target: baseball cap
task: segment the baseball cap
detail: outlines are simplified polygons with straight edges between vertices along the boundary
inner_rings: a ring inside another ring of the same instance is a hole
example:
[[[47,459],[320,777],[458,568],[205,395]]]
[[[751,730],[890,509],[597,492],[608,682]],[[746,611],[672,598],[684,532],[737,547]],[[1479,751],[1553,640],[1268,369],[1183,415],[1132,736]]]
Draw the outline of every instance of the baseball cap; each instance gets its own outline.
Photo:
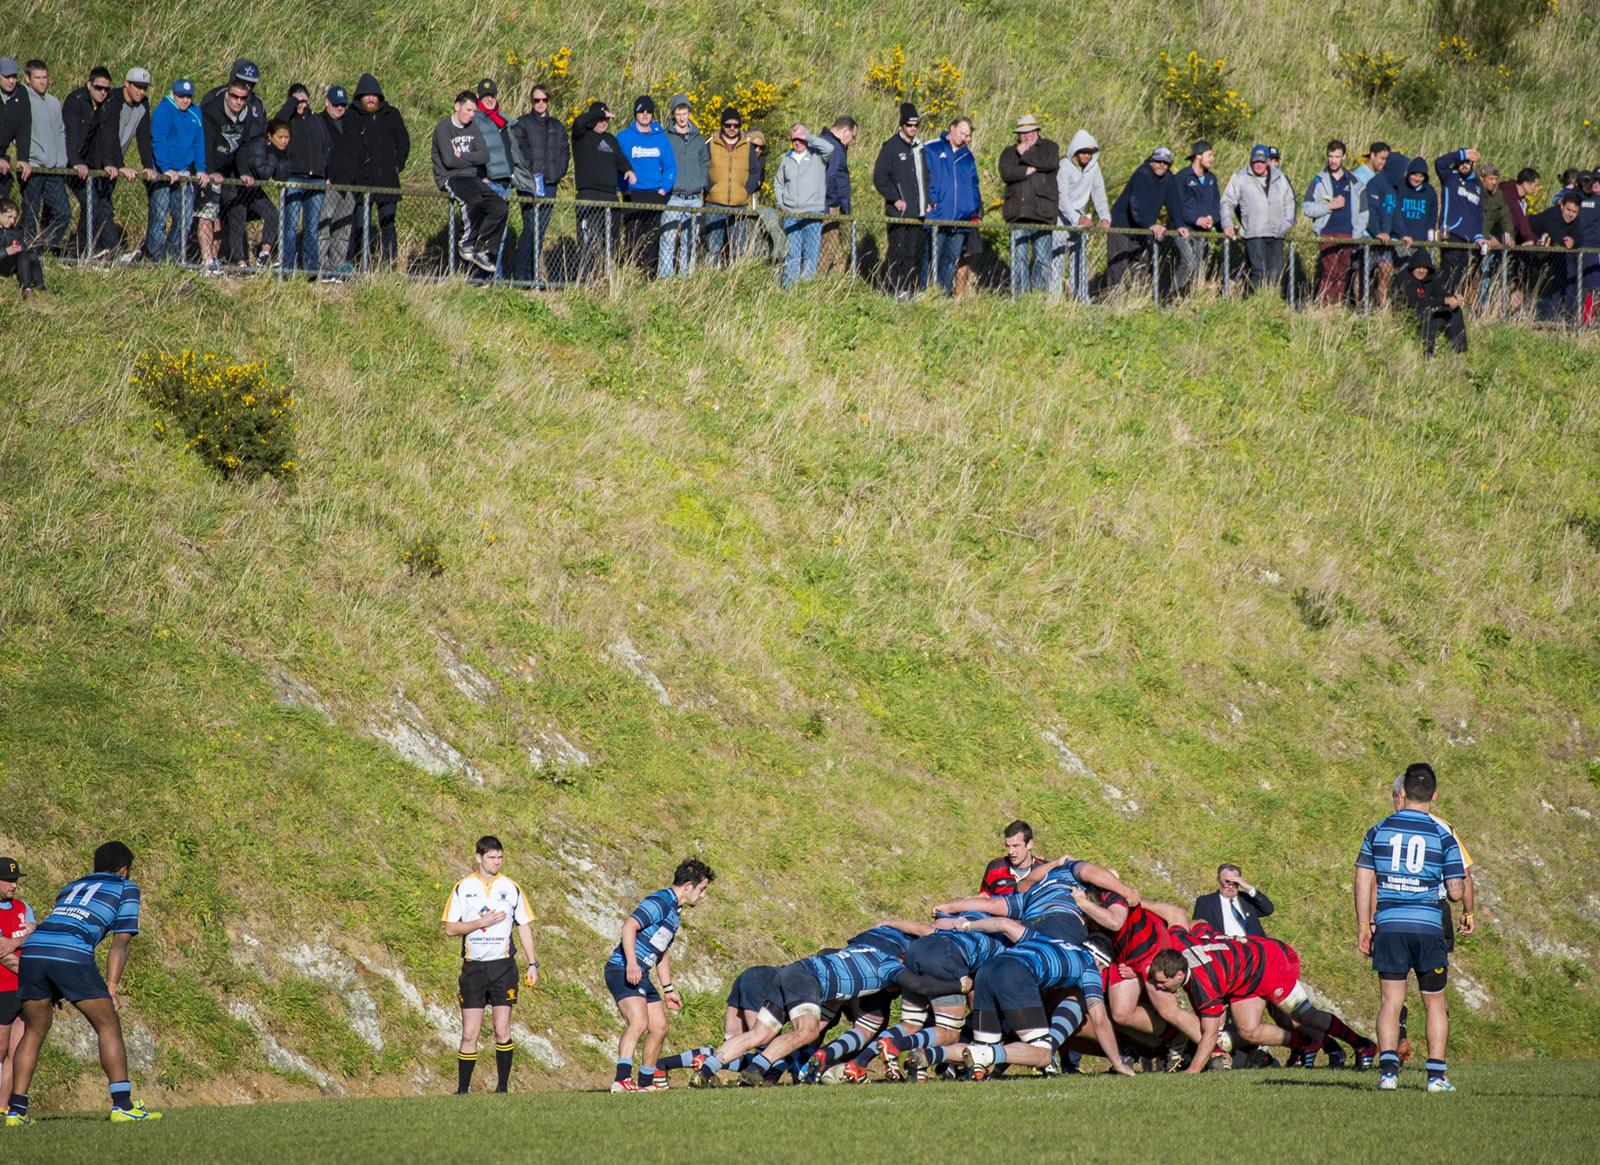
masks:
[[[1281,160],[1281,156],[1279,148],[1274,146],[1269,146],[1267,149],[1269,159]]]
[[[192,97],[194,94],[194,86],[191,80],[185,79],[178,79],[173,83],[171,91],[174,96],[183,96]]]
[[[488,96],[498,96],[498,91],[495,81],[491,78],[484,78],[478,84],[476,90],[477,96],[481,97]]]
[[[147,69],[140,67],[135,67],[128,70],[125,76],[125,82],[137,85],[148,87],[152,81],[151,75]]]
[[[1167,147],[1161,146],[1153,149],[1147,160],[1153,162],[1164,162],[1170,164],[1173,159],[1172,151]]]
[[[654,100],[650,95],[646,94],[637,98],[632,111],[636,114],[643,112],[647,112],[653,115],[656,113],[656,106]]]
[[[0,58],[0,75],[7,76],[17,76],[19,72],[19,67],[17,61],[9,57]]]
[[[247,59],[239,59],[235,63],[230,80],[237,80],[253,85],[258,83],[260,79],[259,69],[255,63]]]
[[[0,880],[15,880],[24,876],[20,866],[14,858],[4,857],[0,859]]]
[[[1249,158],[1250,162],[1263,161],[1269,160],[1270,152],[1267,146],[1258,144],[1252,147]]]
[[[326,96],[326,104],[336,106],[347,106],[349,102],[347,91],[342,86],[333,86],[328,89]]]
[[[1191,144],[1190,151],[1188,155],[1191,159],[1213,149],[1212,143],[1203,139],[1198,139]]]

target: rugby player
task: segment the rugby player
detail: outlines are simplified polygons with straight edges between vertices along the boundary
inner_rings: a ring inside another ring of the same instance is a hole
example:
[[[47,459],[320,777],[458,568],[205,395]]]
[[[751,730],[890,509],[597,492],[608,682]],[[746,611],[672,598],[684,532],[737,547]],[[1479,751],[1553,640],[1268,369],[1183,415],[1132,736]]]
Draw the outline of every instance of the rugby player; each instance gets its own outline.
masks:
[[[722,1047],[754,1030],[760,1021],[761,1011],[769,1000],[776,998],[777,966],[757,965],[745,969],[733,981],[726,1002]],[[719,1049],[707,1044],[657,1061],[657,1073],[662,1074],[678,1068],[689,1068],[697,1071],[707,1057]],[[743,1064],[736,1055],[724,1068],[737,1072]]]
[[[54,1004],[64,1000],[73,1004],[95,1029],[101,1062],[109,1082],[112,1122],[156,1120],[162,1116],[132,1099],[117,994],[138,924],[140,890],[129,878],[134,854],[125,844],[113,840],[96,848],[93,873],[62,888],[51,912],[25,940],[18,954],[18,988],[25,1028],[14,1062],[13,1087],[6,1116],[7,1127],[30,1125],[28,1091],[44,1039],[52,1025]],[[104,978],[95,963],[95,948],[109,935],[113,936]]]
[[[1019,880],[1025,877],[1037,863],[1033,848],[1033,831],[1027,821],[1015,820],[1006,827],[1003,833],[1005,856],[990,862],[984,872],[979,891],[984,896],[1003,896],[1017,892]]]
[[[13,858],[0,858],[0,1100],[10,1095],[10,1064],[24,1029],[17,987],[18,948],[35,927],[37,921],[30,906],[17,896],[18,883],[23,874],[19,864]]]
[[[1108,1009],[1114,1024],[1138,1035],[1165,1036],[1173,1027],[1191,1042],[1200,1040],[1200,1024],[1191,1013],[1173,1007],[1174,1018],[1168,1019],[1157,1004],[1146,996],[1145,976],[1151,959],[1161,950],[1171,948],[1170,926],[1186,926],[1189,920],[1182,910],[1174,905],[1137,899],[1130,905],[1107,890],[1094,895],[1082,888],[1073,891],[1074,900],[1089,922],[1108,932],[1111,946],[1110,961],[1102,971]],[[1181,1055],[1168,1043],[1168,1070],[1175,1070],[1181,1063]]]
[[[1074,888],[1087,884],[1116,893],[1129,902],[1137,902],[1139,897],[1108,869],[1088,862],[1064,857],[1050,862],[1037,863],[1019,884],[1018,893],[997,897],[975,896],[940,904],[934,908],[936,914],[957,915],[969,912],[976,912],[1023,922],[1033,929],[1066,942],[1081,945],[1088,935],[1084,918],[1072,895]]]
[[[1402,807],[1366,832],[1355,863],[1355,900],[1358,950],[1370,956],[1381,985],[1378,1027],[1380,1091],[1398,1088],[1400,1017],[1410,975],[1415,972],[1425,1010],[1428,1052],[1426,1088],[1430,1093],[1455,1091],[1447,1076],[1448,1013],[1444,992],[1448,977],[1448,956],[1439,902],[1441,884],[1450,901],[1461,901],[1465,893],[1465,867],[1459,843],[1450,828],[1429,814],[1437,792],[1437,776],[1427,764],[1412,764],[1404,771]]]
[[[1082,1026],[1086,1013],[1103,1053],[1116,1074],[1135,1075],[1120,1057],[1115,1034],[1105,1008],[1100,972],[1091,954],[1085,949],[1027,927],[1012,919],[992,917],[979,920],[940,920],[957,930],[987,932],[1011,941],[1010,948],[986,961],[976,974],[973,990],[973,1043],[951,1049],[951,1054],[960,1053],[973,1080],[984,1080],[998,1065],[1010,1063],[1043,1067],[1052,1062],[1058,1049]],[[1053,991],[1054,1005],[1046,1007],[1044,991]],[[1011,1043],[1001,1043],[1007,1029],[1017,1038]]]
[[[1352,1030],[1339,1018],[1314,1007],[1299,979],[1300,960],[1293,948],[1277,939],[1220,936],[1202,921],[1187,928],[1169,927],[1170,948],[1152,955],[1145,978],[1154,1004],[1162,992],[1173,999],[1170,1011],[1165,1000],[1158,1004],[1164,1018],[1177,1024],[1176,994],[1186,992],[1201,1030],[1188,1073],[1203,1071],[1215,1056],[1229,1058],[1217,1048],[1224,1014],[1230,1012],[1241,1037],[1252,1044],[1287,1046],[1292,1056],[1319,1046],[1329,1034],[1354,1046],[1360,1066],[1370,1065],[1378,1047]],[[1266,1021],[1267,1007],[1288,1029]]]
[[[476,870],[454,885],[442,916],[446,936],[460,938],[463,964],[457,985],[462,1017],[462,1031],[458,1053],[458,1095],[467,1095],[478,1056],[478,1041],[486,1007],[491,1009],[496,1043],[497,1093],[507,1093],[514,1053],[510,1024],[518,986],[517,962],[511,945],[514,928],[528,962],[524,982],[529,989],[536,985],[538,963],[531,926],[533,917],[520,886],[501,872],[504,850],[498,838],[488,834],[478,839],[475,849]]]
[[[657,1059],[667,1031],[667,1010],[681,1010],[682,998],[671,982],[669,951],[681,922],[681,908],[696,906],[704,897],[716,874],[699,859],[687,859],[676,868],[671,886],[648,895],[623,923],[620,940],[604,967],[605,981],[626,1025],[619,1042],[618,1062],[611,1092],[630,1092],[667,1089],[666,1072],[657,1073]],[[644,1040],[637,1083],[633,1078],[633,1056],[642,1036]],[[650,970],[659,968],[660,989],[651,981]]]

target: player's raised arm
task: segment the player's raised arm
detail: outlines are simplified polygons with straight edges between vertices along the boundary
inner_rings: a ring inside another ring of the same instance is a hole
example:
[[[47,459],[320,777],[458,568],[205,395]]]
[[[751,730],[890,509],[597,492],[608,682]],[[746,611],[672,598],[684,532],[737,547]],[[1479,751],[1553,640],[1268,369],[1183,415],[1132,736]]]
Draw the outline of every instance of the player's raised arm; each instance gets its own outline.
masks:
[[[1100,905],[1083,888],[1074,888],[1072,892],[1073,901],[1089,920],[1115,934],[1125,924],[1129,911],[1128,906],[1117,904],[1107,907]]]
[[[935,927],[927,923],[908,920],[885,920],[877,924],[892,928],[915,937],[923,937],[934,932]]]
[[[1145,909],[1154,914],[1169,926],[1188,929],[1190,921],[1186,913],[1180,908],[1172,904],[1145,900],[1141,903]]]
[[[975,896],[955,900],[937,905],[933,908],[935,913],[948,914],[957,914],[971,912],[977,912],[1000,916],[1007,914],[1006,899],[1002,897]]]
[[[1125,884],[1110,870],[1097,864],[1084,861],[1078,863],[1073,873],[1078,881],[1087,884],[1091,884],[1122,896],[1131,907],[1140,903],[1141,899],[1137,892]]]

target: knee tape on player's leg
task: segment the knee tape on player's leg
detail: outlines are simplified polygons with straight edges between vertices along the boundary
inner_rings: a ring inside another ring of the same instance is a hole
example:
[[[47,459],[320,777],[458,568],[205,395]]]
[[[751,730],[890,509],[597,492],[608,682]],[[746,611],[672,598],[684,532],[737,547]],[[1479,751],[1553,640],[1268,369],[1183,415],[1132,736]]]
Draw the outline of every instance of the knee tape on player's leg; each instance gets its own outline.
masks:
[[[941,1011],[935,1013],[935,1024],[937,1028],[949,1031],[959,1031],[963,1026],[966,1016],[960,1012]]]
[[[906,1025],[927,1026],[929,1019],[929,1011],[926,1003],[922,1001],[914,1002],[908,999],[902,999],[900,1022]]]
[[[789,1011],[790,1021],[795,1021],[800,1017],[809,1016],[820,1021],[822,1014],[821,1005],[814,1003],[805,1002],[794,1005]]]
[[[997,1012],[979,1011],[972,1014],[973,1043],[1000,1043],[1003,1030],[1000,1017]]]
[[[1017,1036],[1020,1041],[1034,1047],[1054,1047],[1050,1029],[1030,1028],[1016,1032]]]
[[[1297,981],[1295,985],[1279,1005],[1297,1020],[1303,1019],[1305,1014],[1315,1009],[1304,986]]]

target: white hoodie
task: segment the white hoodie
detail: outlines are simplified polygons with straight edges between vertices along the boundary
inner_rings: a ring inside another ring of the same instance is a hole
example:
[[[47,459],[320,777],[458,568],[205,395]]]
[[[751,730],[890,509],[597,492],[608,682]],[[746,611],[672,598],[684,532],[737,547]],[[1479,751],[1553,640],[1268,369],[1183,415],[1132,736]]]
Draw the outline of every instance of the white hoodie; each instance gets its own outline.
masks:
[[[1111,216],[1103,177],[1098,164],[1098,143],[1086,130],[1079,130],[1074,135],[1058,169],[1059,223],[1074,226],[1093,201],[1096,221],[1109,221]],[[1074,160],[1077,153],[1085,150],[1097,151],[1086,167],[1080,169]]]

